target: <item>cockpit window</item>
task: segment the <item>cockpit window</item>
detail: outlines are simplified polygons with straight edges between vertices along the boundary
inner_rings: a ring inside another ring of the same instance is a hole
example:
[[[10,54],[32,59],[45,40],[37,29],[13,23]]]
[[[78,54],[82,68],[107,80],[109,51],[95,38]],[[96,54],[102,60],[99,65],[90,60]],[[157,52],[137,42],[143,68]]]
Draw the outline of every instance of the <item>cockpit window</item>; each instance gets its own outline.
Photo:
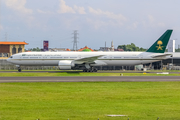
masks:
[[[9,57],[12,58],[13,58],[13,56]]]

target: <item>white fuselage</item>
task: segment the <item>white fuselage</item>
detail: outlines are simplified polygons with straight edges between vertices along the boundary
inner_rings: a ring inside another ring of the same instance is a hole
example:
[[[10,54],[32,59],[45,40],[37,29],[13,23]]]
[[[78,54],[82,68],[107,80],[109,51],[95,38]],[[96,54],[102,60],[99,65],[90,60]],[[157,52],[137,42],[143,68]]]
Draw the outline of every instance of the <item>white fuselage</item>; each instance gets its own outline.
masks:
[[[96,61],[95,59],[95,64],[92,64],[92,66],[107,65],[120,65],[118,66],[125,65],[133,65],[144,64],[153,62],[158,61],[163,59],[165,58],[152,58],[152,55],[159,55],[159,53],[141,52],[73,52],[70,51],[66,52],[29,52],[19,53],[12,56],[6,60],[14,64],[19,65],[23,65],[32,66],[36,65],[41,66],[58,66],[58,62],[63,60],[74,61],[78,59],[86,58],[87,57],[91,57],[95,56],[102,55],[102,57],[99,57]]]

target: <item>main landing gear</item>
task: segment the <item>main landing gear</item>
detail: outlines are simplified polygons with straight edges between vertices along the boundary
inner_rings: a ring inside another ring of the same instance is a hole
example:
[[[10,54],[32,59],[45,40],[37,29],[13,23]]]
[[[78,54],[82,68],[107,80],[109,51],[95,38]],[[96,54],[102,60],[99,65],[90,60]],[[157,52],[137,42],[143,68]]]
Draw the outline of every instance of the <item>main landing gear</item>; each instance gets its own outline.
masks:
[[[87,69],[84,69],[83,72],[97,72],[97,69],[95,68],[91,68]]]
[[[91,66],[89,65],[91,64],[85,64],[85,69],[83,69],[83,72],[97,72],[97,69]]]
[[[21,72],[21,68],[19,66],[18,68],[18,72]]]

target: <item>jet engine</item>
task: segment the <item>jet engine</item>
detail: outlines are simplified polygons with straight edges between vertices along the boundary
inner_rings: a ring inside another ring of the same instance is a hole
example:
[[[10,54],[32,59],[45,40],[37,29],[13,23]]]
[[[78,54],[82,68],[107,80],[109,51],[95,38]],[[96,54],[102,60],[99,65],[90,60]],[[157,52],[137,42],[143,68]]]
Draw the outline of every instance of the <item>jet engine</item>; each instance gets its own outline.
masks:
[[[72,68],[73,66],[74,68],[74,63],[72,61],[68,60],[61,60],[60,62],[59,60],[58,66],[60,70],[71,70]]]

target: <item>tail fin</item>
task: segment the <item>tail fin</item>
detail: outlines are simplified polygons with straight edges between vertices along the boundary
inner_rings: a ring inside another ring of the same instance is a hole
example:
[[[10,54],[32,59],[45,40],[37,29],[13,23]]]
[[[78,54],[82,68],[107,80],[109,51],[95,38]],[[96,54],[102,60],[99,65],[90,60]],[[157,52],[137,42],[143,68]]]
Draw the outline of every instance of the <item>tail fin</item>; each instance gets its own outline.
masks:
[[[167,45],[170,37],[173,30],[168,30],[153,44],[146,52],[163,53],[164,53]]]

